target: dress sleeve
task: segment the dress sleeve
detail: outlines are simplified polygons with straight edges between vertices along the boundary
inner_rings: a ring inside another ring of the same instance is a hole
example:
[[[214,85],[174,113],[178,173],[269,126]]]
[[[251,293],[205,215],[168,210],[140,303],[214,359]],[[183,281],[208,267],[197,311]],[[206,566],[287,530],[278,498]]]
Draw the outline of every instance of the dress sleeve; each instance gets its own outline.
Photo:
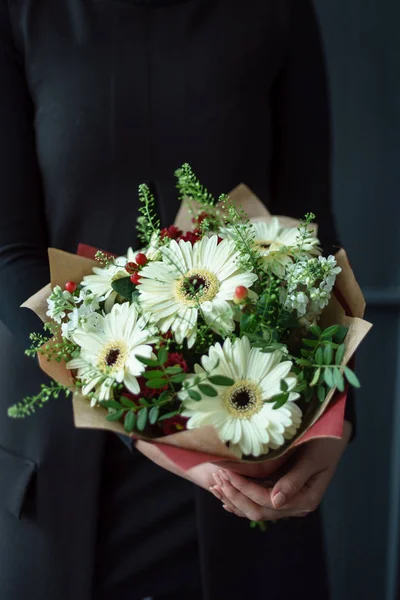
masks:
[[[315,213],[319,229],[319,236],[325,254],[334,253],[340,243],[332,210],[331,187],[331,123],[327,77],[320,33],[316,16],[311,0],[291,0],[288,18],[286,52],[282,68],[275,81],[272,99],[273,123],[273,156],[271,168],[271,196],[270,207],[272,213],[301,218],[308,212]],[[346,405],[346,419],[355,425],[353,390],[350,388]]]
[[[41,180],[35,148],[34,121],[34,110],[24,74],[23,58],[15,46],[13,36],[7,0],[0,0],[0,186],[1,207],[0,220],[0,319],[26,348],[30,331],[41,329],[40,321],[30,310],[18,308],[29,296],[48,283],[49,279],[47,252],[47,236]]]

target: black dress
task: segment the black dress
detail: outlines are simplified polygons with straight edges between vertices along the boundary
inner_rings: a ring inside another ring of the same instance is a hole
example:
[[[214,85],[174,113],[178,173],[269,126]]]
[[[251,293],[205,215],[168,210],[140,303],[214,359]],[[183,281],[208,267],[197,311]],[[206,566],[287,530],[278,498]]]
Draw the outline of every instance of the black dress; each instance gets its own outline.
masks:
[[[36,391],[43,377],[35,363],[22,356],[29,332],[39,326],[35,317],[18,305],[49,280],[46,247],[52,246],[74,252],[79,241],[120,254],[136,243],[137,187],[144,180],[154,187],[163,224],[171,224],[177,210],[173,170],[188,161],[206,186],[216,194],[230,190],[243,180],[265,201],[272,212],[300,217],[308,210],[317,213],[322,241],[328,250],[337,240],[330,208],[329,151],[329,121],[323,61],[315,18],[309,0],[0,0],[0,272],[1,276],[0,317],[5,326],[0,331],[1,396],[0,445],[0,599],[85,600],[120,597],[127,599],[179,593],[189,600],[201,593],[206,600],[226,598],[278,600],[295,597],[323,600],[328,597],[319,515],[272,525],[265,535],[250,530],[247,523],[223,512],[213,496],[158,468],[110,434],[74,430],[69,401],[54,402],[28,420],[16,422],[6,418],[7,406]]]

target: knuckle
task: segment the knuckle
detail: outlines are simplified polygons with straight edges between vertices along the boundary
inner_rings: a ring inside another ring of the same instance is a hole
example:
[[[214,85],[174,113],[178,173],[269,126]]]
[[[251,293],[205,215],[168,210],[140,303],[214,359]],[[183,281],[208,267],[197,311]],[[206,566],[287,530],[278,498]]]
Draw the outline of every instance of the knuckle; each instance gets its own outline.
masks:
[[[285,486],[286,490],[289,495],[289,496],[293,496],[297,494],[301,487],[297,479],[288,479]]]

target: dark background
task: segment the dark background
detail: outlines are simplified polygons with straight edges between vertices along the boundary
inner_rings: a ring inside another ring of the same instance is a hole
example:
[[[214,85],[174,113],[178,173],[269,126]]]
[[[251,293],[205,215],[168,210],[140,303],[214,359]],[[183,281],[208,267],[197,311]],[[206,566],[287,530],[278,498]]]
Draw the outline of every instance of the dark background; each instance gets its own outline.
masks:
[[[327,56],[332,96],[335,138],[334,169],[334,193],[335,211],[342,239],[368,302],[367,319],[374,323],[374,328],[358,355],[358,372],[363,385],[357,396],[358,434],[339,470],[325,502],[326,532],[334,600],[393,600],[400,597],[399,575],[400,505],[400,200],[400,44],[399,39],[400,3],[396,0],[315,0],[322,28]]]

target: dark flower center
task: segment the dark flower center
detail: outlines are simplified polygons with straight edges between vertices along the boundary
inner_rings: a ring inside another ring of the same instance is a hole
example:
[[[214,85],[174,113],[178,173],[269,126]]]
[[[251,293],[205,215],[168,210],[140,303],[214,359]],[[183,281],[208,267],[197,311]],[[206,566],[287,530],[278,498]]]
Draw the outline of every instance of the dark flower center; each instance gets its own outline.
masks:
[[[239,410],[244,409],[255,403],[255,401],[254,394],[249,394],[248,390],[243,390],[241,391],[240,391],[232,397],[232,404]]]
[[[116,363],[120,355],[120,349],[117,348],[109,350],[105,358],[106,365],[111,367],[112,366]]]
[[[185,290],[188,294],[195,295],[203,290],[207,290],[209,286],[209,282],[204,278],[198,275],[192,275],[187,281],[185,285]]]

